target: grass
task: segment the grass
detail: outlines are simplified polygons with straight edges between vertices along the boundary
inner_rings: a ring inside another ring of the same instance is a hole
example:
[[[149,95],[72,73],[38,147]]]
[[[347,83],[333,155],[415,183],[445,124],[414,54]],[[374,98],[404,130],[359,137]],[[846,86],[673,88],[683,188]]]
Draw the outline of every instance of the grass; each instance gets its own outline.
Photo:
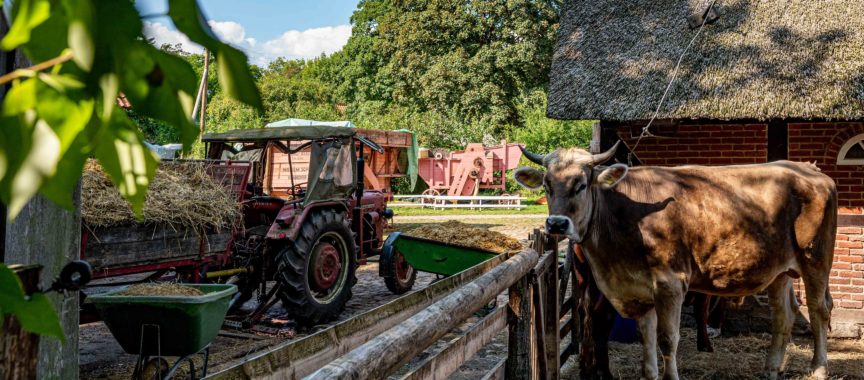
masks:
[[[394,207],[392,208],[397,216],[453,215],[509,215],[532,214],[546,214],[548,210],[546,205],[529,205],[521,210],[509,209],[442,209],[444,210],[418,207]]]

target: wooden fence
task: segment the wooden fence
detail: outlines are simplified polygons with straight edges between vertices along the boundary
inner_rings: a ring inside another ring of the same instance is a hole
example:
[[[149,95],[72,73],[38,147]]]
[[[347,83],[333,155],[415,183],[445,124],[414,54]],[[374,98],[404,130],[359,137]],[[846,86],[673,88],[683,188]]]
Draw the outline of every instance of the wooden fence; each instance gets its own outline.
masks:
[[[575,281],[575,271],[559,263],[557,241],[536,229],[531,236],[532,247],[509,257],[502,255],[459,274],[438,282],[423,290],[403,297],[306,338],[284,344],[211,376],[216,379],[288,378],[327,379],[338,378],[371,379],[387,378],[505,291],[508,295],[507,305],[500,305],[465,331],[449,341],[434,354],[415,364],[401,379],[444,379],[506,329],[508,333],[508,355],[484,375],[483,379],[558,379],[561,365],[577,350],[578,314],[574,297],[561,301],[570,278]],[[569,334],[571,338],[568,347],[560,349],[561,341]]]

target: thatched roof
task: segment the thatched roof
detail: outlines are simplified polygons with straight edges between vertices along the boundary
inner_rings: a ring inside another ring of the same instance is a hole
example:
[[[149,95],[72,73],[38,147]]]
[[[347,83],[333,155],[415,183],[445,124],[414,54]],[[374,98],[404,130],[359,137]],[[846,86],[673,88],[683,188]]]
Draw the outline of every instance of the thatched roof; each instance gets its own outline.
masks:
[[[719,19],[706,26],[683,60],[678,77],[660,113],[660,118],[754,119],[786,118],[863,119],[864,113],[864,0],[717,0]],[[704,0],[567,0],[562,11],[562,20],[552,66],[548,108],[549,117],[565,119],[637,120],[650,118],[667,84],[676,61],[696,31],[688,26],[687,17],[702,12],[710,1]]]

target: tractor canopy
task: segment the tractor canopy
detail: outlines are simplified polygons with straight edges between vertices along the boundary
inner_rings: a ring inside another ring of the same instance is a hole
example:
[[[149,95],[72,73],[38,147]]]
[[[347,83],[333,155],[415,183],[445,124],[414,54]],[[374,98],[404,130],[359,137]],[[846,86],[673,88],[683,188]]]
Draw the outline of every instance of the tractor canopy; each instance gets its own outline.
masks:
[[[334,126],[322,125],[292,126],[287,126],[271,127],[268,123],[268,127],[263,128],[243,129],[233,130],[225,132],[213,133],[207,133],[203,135],[202,142],[249,142],[283,140],[314,140],[331,138],[352,137],[356,134],[355,129]]]
[[[218,145],[235,145],[240,149],[235,153],[220,149],[221,159],[244,160],[259,162],[268,155],[262,152],[267,145],[278,151],[274,154],[289,155],[298,154],[302,150],[308,152],[308,158],[301,163],[295,163],[288,161],[282,169],[271,172],[270,176],[286,176],[305,188],[304,204],[333,200],[344,200],[350,197],[356,186],[356,156],[352,139],[356,138],[355,129],[338,126],[322,125],[282,126],[273,127],[269,126],[265,128],[243,129],[217,133],[207,133],[202,138],[202,142]],[[295,178],[297,174],[302,173],[303,169],[290,166],[308,165],[308,173],[306,178]]]

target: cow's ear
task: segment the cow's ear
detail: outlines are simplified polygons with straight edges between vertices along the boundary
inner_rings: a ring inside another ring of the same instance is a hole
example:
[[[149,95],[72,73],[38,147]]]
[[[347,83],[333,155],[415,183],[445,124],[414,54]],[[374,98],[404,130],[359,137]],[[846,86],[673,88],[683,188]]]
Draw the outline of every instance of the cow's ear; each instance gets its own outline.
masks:
[[[597,178],[597,182],[602,188],[607,189],[614,188],[626,175],[629,169],[626,165],[618,163],[620,164],[615,164],[605,169],[599,174]]]
[[[524,187],[528,189],[533,190],[539,189],[542,185],[545,172],[534,168],[528,167],[521,167],[514,172],[513,176],[517,183]]]

